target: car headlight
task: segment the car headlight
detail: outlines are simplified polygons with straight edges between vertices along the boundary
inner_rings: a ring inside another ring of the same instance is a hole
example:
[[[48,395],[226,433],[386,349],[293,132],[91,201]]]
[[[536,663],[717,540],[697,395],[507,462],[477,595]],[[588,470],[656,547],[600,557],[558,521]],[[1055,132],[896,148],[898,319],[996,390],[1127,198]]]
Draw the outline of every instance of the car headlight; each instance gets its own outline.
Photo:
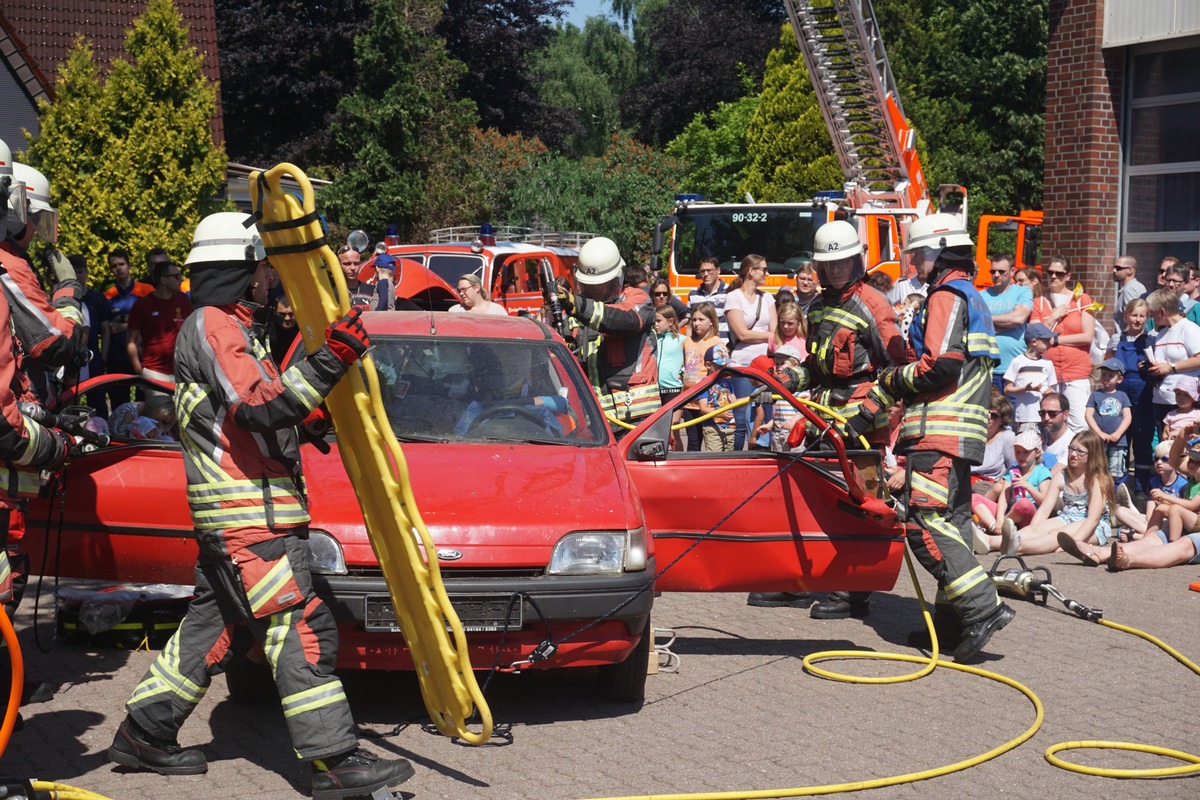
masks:
[[[308,552],[308,566],[311,573],[326,574],[346,575],[348,572],[341,547],[337,540],[329,533],[318,529],[311,529],[307,538]]]
[[[578,575],[619,574],[625,571],[637,571],[645,568],[647,559],[644,530],[637,529],[632,531],[594,532],[580,532],[568,534],[556,544],[547,569],[547,575]]]

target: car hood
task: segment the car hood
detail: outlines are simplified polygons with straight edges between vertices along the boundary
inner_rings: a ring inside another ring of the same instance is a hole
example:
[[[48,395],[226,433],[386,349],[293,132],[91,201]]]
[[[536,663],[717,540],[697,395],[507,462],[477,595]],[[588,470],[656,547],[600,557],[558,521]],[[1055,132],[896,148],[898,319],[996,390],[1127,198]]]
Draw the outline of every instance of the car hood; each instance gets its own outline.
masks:
[[[623,530],[643,524],[631,498],[627,474],[609,447],[582,448],[536,445],[417,443],[402,446],[420,515],[439,550],[454,551],[441,557],[444,568],[483,567],[545,567],[554,544],[567,532],[583,530]],[[367,537],[363,518],[335,443],[327,456],[305,446],[304,461],[313,527],[330,532],[341,542],[348,565],[373,566],[376,562]]]

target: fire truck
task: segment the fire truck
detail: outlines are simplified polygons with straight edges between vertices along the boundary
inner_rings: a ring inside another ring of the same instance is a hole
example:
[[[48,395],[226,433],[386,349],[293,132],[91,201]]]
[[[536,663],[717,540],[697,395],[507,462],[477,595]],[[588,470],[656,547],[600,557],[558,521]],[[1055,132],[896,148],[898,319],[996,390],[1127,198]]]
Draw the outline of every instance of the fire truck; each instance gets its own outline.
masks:
[[[909,222],[928,213],[945,212],[967,219],[967,189],[954,184],[940,185],[931,197],[917,152],[915,131],[908,124],[870,0],[833,0],[818,5],[808,0],[783,0],[845,178],[841,191],[820,193],[809,203],[708,203],[696,195],[678,195],[673,213],[664,219],[653,232],[654,269],[665,268],[675,292],[683,297],[698,284],[697,269],[700,257],[717,256],[724,274],[734,273],[741,258],[752,252],[765,256],[769,267],[768,288],[792,284],[797,267],[810,259],[814,232],[822,223],[843,218],[856,225],[866,250],[869,271],[883,271],[894,280],[903,276],[900,255]],[[1018,266],[1035,263],[1042,212],[1023,212],[1019,215],[982,218],[977,242],[981,260],[977,283],[991,285],[988,252],[1011,249],[1018,255]]]
[[[412,300],[422,307],[444,310],[458,301],[454,288],[462,275],[476,274],[493,301],[502,305],[513,315],[538,312],[543,304],[539,267],[543,260],[549,261],[555,277],[571,277],[582,244],[598,234],[581,232],[551,232],[511,226],[496,226],[485,223],[479,226],[459,226],[434,230],[428,243],[409,245],[387,240],[386,251],[401,260],[403,269],[414,263],[423,269],[409,268],[397,281],[397,297]]]

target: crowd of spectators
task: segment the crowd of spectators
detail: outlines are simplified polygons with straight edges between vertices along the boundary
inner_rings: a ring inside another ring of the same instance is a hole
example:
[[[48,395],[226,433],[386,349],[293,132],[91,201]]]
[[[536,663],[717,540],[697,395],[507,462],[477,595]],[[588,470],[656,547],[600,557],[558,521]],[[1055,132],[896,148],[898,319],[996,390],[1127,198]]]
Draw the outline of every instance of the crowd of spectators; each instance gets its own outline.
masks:
[[[1159,265],[1157,286],[1148,291],[1136,278],[1137,261],[1127,254],[1112,261],[1116,301],[1108,314],[1075,277],[1067,257],[1049,256],[1043,269],[1017,266],[1014,256],[1000,253],[991,259],[992,286],[980,292],[991,313],[1000,353],[992,376],[994,388],[985,462],[975,469],[976,550],[1035,553],[1063,550],[1090,564],[1107,564],[1111,570],[1200,562],[1200,301],[1200,275],[1195,264],[1168,257]],[[697,266],[701,283],[688,297],[692,325],[681,333],[684,352],[680,388],[691,386],[724,363],[772,367],[778,375],[808,357],[807,310],[820,293],[810,266],[803,265],[792,286],[766,291],[766,265],[747,258],[730,284],[722,280],[718,260],[706,259]],[[729,415],[719,415],[688,431],[678,446],[691,450],[760,448],[764,432],[772,449],[786,449],[787,431],[797,416],[790,402],[776,401],[765,422],[753,402]],[[893,302],[903,331],[924,300],[924,288],[913,277],[894,282],[878,271],[866,280]],[[686,419],[719,410],[722,396],[745,397],[755,392],[754,380],[734,378],[687,408]],[[667,281],[659,279],[652,285],[674,300]]]

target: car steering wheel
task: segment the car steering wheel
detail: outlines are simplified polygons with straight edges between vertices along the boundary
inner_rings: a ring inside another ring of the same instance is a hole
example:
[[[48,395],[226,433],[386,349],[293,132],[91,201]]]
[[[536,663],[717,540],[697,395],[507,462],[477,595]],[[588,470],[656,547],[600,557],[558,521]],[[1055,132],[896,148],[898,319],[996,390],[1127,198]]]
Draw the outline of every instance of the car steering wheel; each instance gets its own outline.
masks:
[[[524,403],[507,402],[492,406],[484,410],[468,426],[468,433],[485,422],[505,413],[510,413],[535,423],[545,431],[545,420],[535,409]]]

